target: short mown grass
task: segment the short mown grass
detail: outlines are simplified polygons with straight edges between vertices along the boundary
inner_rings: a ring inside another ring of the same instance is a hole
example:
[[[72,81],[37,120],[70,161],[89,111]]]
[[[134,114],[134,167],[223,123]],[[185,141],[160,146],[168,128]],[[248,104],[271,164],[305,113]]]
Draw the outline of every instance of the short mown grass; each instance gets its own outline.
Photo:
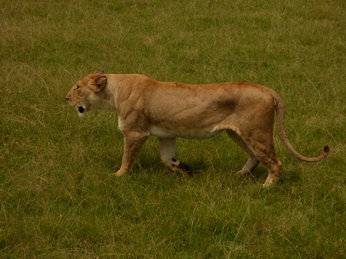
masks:
[[[295,258],[345,258],[346,147],[345,128],[346,67],[345,56],[345,1],[300,0],[282,1],[229,1],[225,0],[175,1],[142,0],[92,1],[14,1],[3,2],[0,17],[1,24],[0,55],[0,258],[7,258]],[[246,162],[246,154],[224,134],[205,141],[178,140],[177,157],[191,166],[196,172],[195,177],[185,178],[169,171],[160,163],[157,139],[151,138],[146,142],[131,174],[117,179],[112,175],[120,165],[123,140],[117,128],[116,113],[96,111],[80,120],[63,98],[76,79],[101,68],[109,73],[141,73],[159,80],[198,83],[245,81],[268,85],[281,95],[286,105],[286,121],[289,138],[300,152],[309,156],[318,155],[326,143],[331,147],[330,157],[320,163],[304,163],[293,157],[275,136],[278,155],[284,165],[282,180],[273,188],[265,189],[261,186],[266,176],[265,168],[260,165],[256,170],[253,179],[238,179],[233,174]]]

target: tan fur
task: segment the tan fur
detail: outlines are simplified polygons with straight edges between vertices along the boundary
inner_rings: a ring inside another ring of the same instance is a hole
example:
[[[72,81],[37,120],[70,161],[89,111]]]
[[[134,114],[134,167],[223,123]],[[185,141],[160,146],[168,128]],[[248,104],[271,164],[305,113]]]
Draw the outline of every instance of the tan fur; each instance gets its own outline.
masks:
[[[284,113],[282,101],[274,91],[264,86],[250,83],[220,83],[197,85],[155,81],[143,75],[131,74],[105,74],[101,71],[88,75],[77,82],[66,96],[71,105],[75,107],[80,115],[94,109],[114,110],[118,113],[119,129],[123,132],[125,140],[122,164],[116,175],[121,175],[129,171],[140,149],[149,135],[158,136],[160,143],[161,160],[170,168],[184,173],[188,172],[188,166],[175,159],[175,137],[192,138],[208,138],[224,131],[249,154],[249,159],[237,175],[248,175],[261,161],[266,167],[269,173],[263,186],[267,187],[273,184],[279,179],[282,165],[275,155],[273,139],[273,128],[275,111],[278,115],[278,123],[279,135],[286,148],[298,158],[305,161],[319,161],[325,158],[329,151],[328,145],[320,156],[313,158],[304,157],[296,151],[287,139],[284,126]]]

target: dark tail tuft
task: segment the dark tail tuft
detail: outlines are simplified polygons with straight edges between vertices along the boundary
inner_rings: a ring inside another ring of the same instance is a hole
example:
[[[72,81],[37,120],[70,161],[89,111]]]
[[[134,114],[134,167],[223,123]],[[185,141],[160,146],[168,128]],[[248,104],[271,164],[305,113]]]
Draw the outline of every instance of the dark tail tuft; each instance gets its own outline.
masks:
[[[329,153],[330,149],[331,148],[327,145],[325,146],[324,147],[324,151],[325,153]]]

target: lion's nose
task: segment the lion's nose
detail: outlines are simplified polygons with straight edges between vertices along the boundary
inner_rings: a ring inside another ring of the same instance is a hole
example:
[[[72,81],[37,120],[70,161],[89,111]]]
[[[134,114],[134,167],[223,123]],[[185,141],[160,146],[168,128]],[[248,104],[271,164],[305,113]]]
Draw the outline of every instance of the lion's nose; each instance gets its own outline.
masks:
[[[71,99],[68,97],[64,98],[68,101]]]

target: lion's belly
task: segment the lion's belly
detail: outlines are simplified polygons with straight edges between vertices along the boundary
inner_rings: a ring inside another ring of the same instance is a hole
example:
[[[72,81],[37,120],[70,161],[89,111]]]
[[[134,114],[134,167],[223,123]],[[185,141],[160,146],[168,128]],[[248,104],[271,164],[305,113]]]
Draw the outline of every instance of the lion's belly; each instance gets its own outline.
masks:
[[[160,127],[153,125],[152,124],[149,128],[149,134],[160,138],[173,138],[177,137],[186,138],[203,139],[210,138],[216,135],[222,131],[223,130],[205,129],[193,129],[185,131],[181,131],[172,129],[168,129]]]

